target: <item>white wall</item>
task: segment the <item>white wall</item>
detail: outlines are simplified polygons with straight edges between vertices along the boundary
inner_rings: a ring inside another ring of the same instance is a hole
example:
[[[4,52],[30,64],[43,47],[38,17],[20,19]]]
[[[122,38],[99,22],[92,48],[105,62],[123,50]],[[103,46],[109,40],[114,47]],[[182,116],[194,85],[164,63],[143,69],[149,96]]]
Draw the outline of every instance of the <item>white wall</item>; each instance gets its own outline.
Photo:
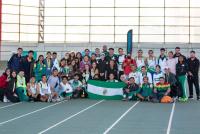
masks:
[[[116,53],[119,47],[122,47],[126,52],[126,43],[78,43],[64,44],[62,43],[58,44],[48,43],[50,44],[44,43],[46,44],[30,43],[23,43],[3,42],[1,48],[1,58],[0,60],[8,60],[14,51],[15,53],[18,47],[22,47],[25,51],[32,50],[37,51],[39,56],[41,54],[45,55],[47,51],[55,51],[57,52],[59,57],[62,57],[65,53],[66,52],[70,51],[74,51],[76,52],[81,51],[81,52],[86,48],[88,48],[93,51],[96,47],[100,48],[101,49],[103,45],[107,45],[109,49],[109,47],[111,47],[115,48]],[[167,48],[167,51],[171,51],[170,50],[174,51],[174,48],[177,46],[181,47],[181,50],[184,55],[188,56],[190,50],[193,49],[196,51],[198,57],[200,57],[200,44],[186,44],[170,43],[166,44],[152,43],[141,43],[139,44],[133,44],[133,55],[136,55],[136,53],[138,49],[142,49],[144,51],[144,55],[148,53],[146,52],[150,49],[154,50],[154,52],[156,56],[159,55],[159,49],[162,47]]]

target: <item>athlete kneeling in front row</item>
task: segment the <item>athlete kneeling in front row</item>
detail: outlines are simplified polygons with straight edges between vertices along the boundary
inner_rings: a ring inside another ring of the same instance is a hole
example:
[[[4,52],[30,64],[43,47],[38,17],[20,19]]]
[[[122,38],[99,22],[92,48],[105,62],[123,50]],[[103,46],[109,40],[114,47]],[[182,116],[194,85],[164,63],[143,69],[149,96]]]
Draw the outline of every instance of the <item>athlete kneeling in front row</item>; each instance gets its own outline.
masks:
[[[142,100],[144,100],[144,96],[143,98],[140,93],[140,88],[135,82],[135,81],[134,77],[131,77],[131,79],[130,77],[127,85],[123,90],[123,100],[125,101],[137,99],[137,97]]]

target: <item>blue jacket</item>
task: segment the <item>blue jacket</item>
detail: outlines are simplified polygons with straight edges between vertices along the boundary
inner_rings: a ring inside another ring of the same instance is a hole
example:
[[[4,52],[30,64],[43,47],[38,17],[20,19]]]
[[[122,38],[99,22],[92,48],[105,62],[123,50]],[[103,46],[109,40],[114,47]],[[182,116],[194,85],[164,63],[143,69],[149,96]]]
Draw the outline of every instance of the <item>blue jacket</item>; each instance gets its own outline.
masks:
[[[16,70],[18,72],[20,68],[20,64],[22,59],[22,56],[18,56],[18,54],[16,54],[12,55],[12,56],[8,62],[8,68],[14,70]]]

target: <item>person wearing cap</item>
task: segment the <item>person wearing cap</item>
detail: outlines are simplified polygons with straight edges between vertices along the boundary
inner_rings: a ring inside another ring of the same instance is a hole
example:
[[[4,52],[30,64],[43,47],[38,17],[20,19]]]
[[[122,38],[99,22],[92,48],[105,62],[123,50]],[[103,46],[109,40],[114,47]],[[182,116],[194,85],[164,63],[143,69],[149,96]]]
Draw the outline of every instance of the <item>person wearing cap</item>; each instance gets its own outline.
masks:
[[[166,62],[166,66],[168,66],[171,72],[172,73],[176,75],[176,65],[178,61],[177,59],[173,58],[173,52],[171,51],[168,52],[168,57]]]
[[[105,76],[107,64],[106,65],[107,61],[105,59],[105,54],[103,53],[101,53],[100,57],[102,58],[97,62],[98,64],[97,63],[99,70],[99,79],[103,81],[105,80]]]
[[[180,96],[179,86],[179,82],[178,84],[175,74],[171,72],[169,67],[167,66],[164,67],[165,72],[164,76],[166,77],[164,77],[166,82],[170,84],[171,91],[170,94],[171,97],[175,97]]]
[[[162,73],[163,72],[164,74],[164,68],[167,64],[166,61],[167,63],[167,58],[165,54],[165,48],[161,48],[160,51],[160,55],[157,60],[157,64],[160,65]]]
[[[29,54],[23,58],[20,65],[20,69],[24,71],[24,75],[26,80],[26,83],[28,83],[32,75],[33,77],[34,73],[33,70],[35,61],[33,57],[34,53],[35,52],[31,50],[27,53]]]
[[[190,58],[188,60],[188,67],[189,69],[188,76],[189,92],[189,98],[191,98],[192,100],[193,96],[193,85],[195,86],[197,99],[198,100],[200,99],[199,92],[199,74],[198,76],[199,72],[199,60],[195,55],[195,51],[192,50],[190,53]]]
[[[119,77],[119,79],[121,75],[124,74],[123,63],[126,57],[126,54],[125,56],[124,52],[122,48],[119,48],[118,50],[117,63],[118,69],[119,73],[118,71],[119,75],[118,74]]]
[[[16,70],[18,73],[20,68],[20,63],[22,59],[22,55],[23,49],[22,48],[18,48],[17,51],[17,53],[12,55],[8,62],[8,68],[12,70]]]
[[[123,89],[123,99],[122,99],[123,101],[134,100],[138,98],[141,100],[144,100],[144,96],[143,98],[140,93],[140,89],[139,85],[136,84],[135,81],[134,77],[131,77],[127,83],[127,84]]]
[[[139,71],[141,71],[141,67],[144,66],[145,66],[145,57],[143,55],[143,51],[140,49],[139,51],[138,49],[137,56],[135,58],[138,72]]]
[[[117,62],[117,55],[114,54],[114,48],[109,48],[109,54],[106,56],[106,60],[108,64],[110,60],[115,60],[113,61]]]

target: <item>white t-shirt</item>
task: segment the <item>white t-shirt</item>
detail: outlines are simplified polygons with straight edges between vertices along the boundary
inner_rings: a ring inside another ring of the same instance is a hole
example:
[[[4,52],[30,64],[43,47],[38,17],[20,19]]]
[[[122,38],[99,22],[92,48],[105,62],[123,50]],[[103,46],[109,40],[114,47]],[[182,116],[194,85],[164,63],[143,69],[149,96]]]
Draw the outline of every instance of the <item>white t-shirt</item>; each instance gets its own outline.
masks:
[[[123,62],[125,59],[125,55],[119,55],[118,58],[118,69],[119,71],[123,71],[123,67],[122,66]]]
[[[51,94],[50,86],[46,83],[44,83],[41,81],[40,83],[39,81],[40,89],[40,94],[42,95],[44,95],[49,94],[47,95]]]
[[[140,82],[139,77],[139,72],[135,71],[137,72],[133,72],[129,73],[129,77],[128,78],[134,77],[136,85],[137,84],[141,83]]]
[[[164,75],[161,71],[160,73],[154,73],[153,76],[153,83],[155,86],[158,82],[159,84],[160,78],[160,77],[164,77]]]
[[[60,84],[63,91],[64,92],[69,93],[73,92],[73,90],[70,84],[68,83],[64,84],[62,81]]]
[[[145,61],[143,56],[140,60],[137,56],[136,59],[137,68],[139,68],[139,69],[143,66],[145,66]]]
[[[141,86],[143,83],[143,77],[146,76],[148,77],[148,80],[151,85],[152,83],[152,75],[148,72],[146,72],[146,74],[139,73],[139,78]]]
[[[37,92],[37,84],[33,84],[35,85],[30,85],[30,90],[32,94],[36,94]]]

